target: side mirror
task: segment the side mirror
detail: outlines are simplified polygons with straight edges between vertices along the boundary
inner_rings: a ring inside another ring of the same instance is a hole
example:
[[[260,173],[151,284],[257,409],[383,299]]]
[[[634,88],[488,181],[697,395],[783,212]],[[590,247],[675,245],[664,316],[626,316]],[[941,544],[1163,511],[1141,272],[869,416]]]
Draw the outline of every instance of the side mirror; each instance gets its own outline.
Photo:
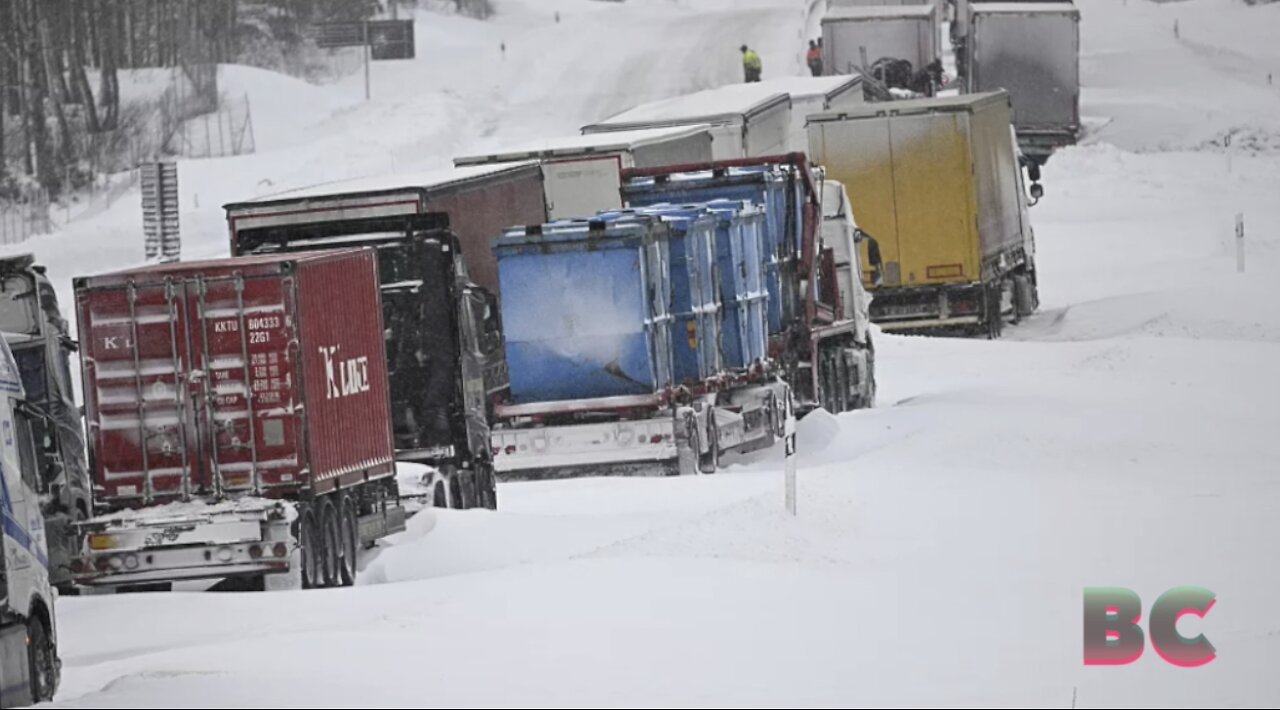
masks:
[[[1038,183],[1031,185],[1030,190],[1031,197],[1038,202],[1042,198],[1044,194],[1044,190],[1043,186]]]
[[[1028,176],[1033,183],[1038,182],[1041,178],[1041,172],[1039,164],[1035,162],[1031,162],[1028,168]]]

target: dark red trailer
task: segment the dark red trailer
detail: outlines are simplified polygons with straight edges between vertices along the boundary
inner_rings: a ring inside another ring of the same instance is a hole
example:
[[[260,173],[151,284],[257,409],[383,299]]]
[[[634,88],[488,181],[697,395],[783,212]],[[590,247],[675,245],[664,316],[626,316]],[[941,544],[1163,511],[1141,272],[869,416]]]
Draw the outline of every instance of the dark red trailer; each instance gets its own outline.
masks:
[[[312,587],[353,581],[357,541],[369,542],[404,526],[403,510],[398,506],[377,254],[375,249],[348,249],[158,265],[75,280],[86,413],[97,518],[90,522],[78,571],[81,583],[116,585],[129,582],[258,575],[289,570],[285,537],[301,541],[304,581]],[[282,532],[274,523],[295,517],[273,499],[294,502],[297,524]],[[211,511],[231,516],[210,518]]]

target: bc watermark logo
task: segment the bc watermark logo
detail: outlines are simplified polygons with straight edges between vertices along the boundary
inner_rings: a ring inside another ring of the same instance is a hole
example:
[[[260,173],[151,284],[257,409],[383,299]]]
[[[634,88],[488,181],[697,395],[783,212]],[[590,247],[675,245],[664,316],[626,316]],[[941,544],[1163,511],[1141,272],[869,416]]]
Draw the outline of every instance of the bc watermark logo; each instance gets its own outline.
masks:
[[[1114,587],[1096,587],[1084,589],[1084,665],[1126,665],[1137,661],[1144,653],[1145,641],[1141,626],[1142,604],[1140,597],[1129,589]],[[1196,667],[1205,665],[1216,659],[1216,649],[1203,634],[1191,639],[1182,636],[1177,629],[1177,622],[1189,613],[1204,618],[1216,602],[1216,594],[1202,587],[1182,586],[1167,591],[1154,602],[1148,624],[1151,644],[1165,662],[1182,667]]]

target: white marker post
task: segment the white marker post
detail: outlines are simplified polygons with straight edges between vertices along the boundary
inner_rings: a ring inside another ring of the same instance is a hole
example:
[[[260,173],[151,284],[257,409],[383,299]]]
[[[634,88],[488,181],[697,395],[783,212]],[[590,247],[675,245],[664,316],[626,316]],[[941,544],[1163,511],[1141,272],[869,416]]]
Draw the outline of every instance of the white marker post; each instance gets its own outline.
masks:
[[[785,496],[787,509],[794,517],[796,514],[796,462],[795,458],[796,450],[796,423],[791,392],[788,391],[785,402],[784,436],[785,456]]]
[[[1245,233],[1243,212],[1236,215],[1236,236],[1238,273],[1244,273],[1245,269],[1245,254],[1244,239]]]

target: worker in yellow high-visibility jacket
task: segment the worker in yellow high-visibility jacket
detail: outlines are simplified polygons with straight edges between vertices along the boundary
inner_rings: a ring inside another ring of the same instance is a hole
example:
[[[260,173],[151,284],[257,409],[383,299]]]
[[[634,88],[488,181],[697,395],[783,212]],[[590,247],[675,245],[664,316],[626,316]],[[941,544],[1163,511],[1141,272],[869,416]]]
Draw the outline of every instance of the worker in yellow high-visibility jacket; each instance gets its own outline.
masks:
[[[743,63],[746,82],[759,82],[761,78],[762,68],[762,63],[758,54],[746,45],[742,45],[741,50],[743,57]]]

